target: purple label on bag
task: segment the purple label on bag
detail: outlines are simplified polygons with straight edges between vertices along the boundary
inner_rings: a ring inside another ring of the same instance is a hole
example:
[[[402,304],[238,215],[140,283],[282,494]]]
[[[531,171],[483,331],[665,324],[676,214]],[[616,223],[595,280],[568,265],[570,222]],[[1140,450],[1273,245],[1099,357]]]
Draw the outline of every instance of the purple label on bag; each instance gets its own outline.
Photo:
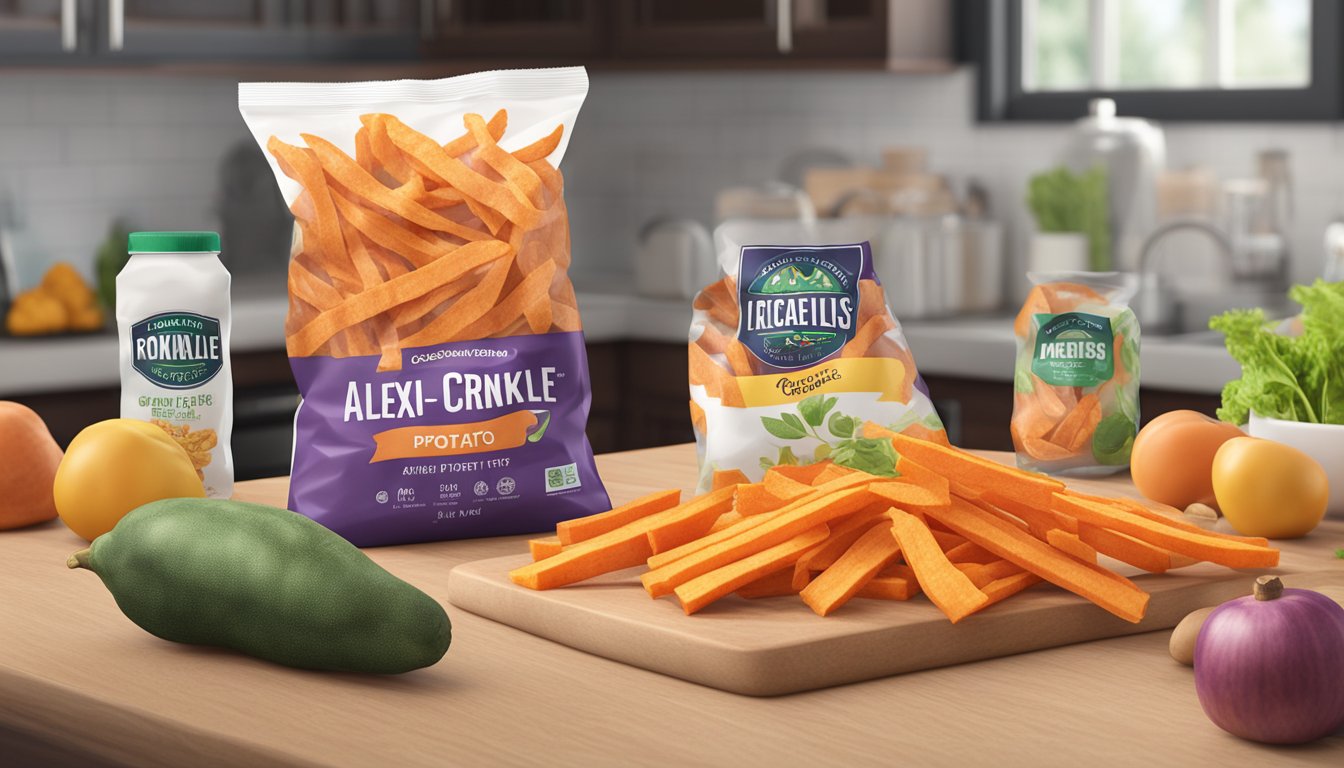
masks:
[[[291,366],[304,399],[297,413],[289,506],[361,546],[368,546],[524,533],[551,529],[557,522],[606,510],[610,503],[596,470],[585,430],[590,401],[586,352],[581,331],[487,339],[402,350],[402,371],[377,373],[378,356],[290,358]]]

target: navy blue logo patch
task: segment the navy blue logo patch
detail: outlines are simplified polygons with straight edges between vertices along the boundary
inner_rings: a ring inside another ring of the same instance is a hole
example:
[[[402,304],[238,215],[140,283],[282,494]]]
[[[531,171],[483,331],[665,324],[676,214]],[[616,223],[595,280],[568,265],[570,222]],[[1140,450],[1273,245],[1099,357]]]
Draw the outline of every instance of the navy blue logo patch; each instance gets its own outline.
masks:
[[[747,246],[741,249],[738,277],[740,315],[738,338],[757,358],[776,368],[793,369],[810,366],[837,353],[853,338],[858,300],[858,280],[864,265],[864,251],[861,245],[801,247]]]

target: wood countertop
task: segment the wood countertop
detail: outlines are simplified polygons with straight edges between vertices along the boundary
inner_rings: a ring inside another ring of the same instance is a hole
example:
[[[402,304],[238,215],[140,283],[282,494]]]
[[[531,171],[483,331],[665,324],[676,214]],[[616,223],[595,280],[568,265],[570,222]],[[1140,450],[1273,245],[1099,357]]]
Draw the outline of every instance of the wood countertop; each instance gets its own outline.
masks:
[[[439,665],[395,678],[295,671],[223,651],[174,645],[146,634],[124,618],[96,576],[67,570],[63,561],[83,543],[58,523],[0,534],[0,764],[130,764],[147,766],[280,765],[687,765],[762,766],[819,765],[1340,765],[1344,758],[1344,732],[1303,748],[1272,748],[1241,741],[1212,725],[1199,710],[1191,671],[1168,658],[1166,631],[1130,636],[770,699],[729,694],[588,655],[452,608],[454,645]],[[443,601],[448,571],[458,563],[521,552],[525,536],[367,550],[377,562]],[[695,476],[693,448],[677,446],[598,457],[600,470],[615,503],[662,487],[688,486]],[[1323,559],[1344,544],[1344,524],[1333,521],[1291,547],[1319,549]],[[237,499],[284,504],[286,479],[240,483]],[[1133,492],[1126,478],[1108,480],[1117,493]]]

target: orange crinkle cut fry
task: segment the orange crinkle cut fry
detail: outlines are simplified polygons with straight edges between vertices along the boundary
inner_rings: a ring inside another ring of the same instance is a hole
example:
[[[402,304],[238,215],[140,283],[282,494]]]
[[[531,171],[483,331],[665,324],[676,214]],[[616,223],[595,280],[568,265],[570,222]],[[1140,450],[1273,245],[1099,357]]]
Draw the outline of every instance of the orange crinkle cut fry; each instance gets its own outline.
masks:
[[[531,539],[528,541],[530,553],[534,562],[559,554],[563,549],[564,546],[558,537],[544,537],[546,538]]]
[[[291,346],[299,357],[310,355],[323,343],[338,331],[376,316],[392,307],[419,297],[443,282],[450,281],[474,269],[488,265],[508,255],[508,245],[495,240],[463,246],[455,258],[440,260],[429,266],[376,285],[346,299],[340,304],[320,314],[296,333],[291,340]]]
[[[598,514],[559,522],[556,527],[556,533],[559,541],[566,545],[577,543],[614,530],[634,521],[676,506],[680,502],[681,494],[680,490],[668,490],[656,492],[642,496],[628,503]]]
[[[507,112],[499,109],[488,122],[473,114],[464,118],[465,133],[441,145],[390,115],[365,114],[353,134],[353,157],[326,136],[299,134],[306,147],[271,138],[265,144],[282,172],[303,187],[290,206],[297,220],[290,273],[291,311],[285,327],[290,355],[379,356],[378,371],[400,369],[402,349],[457,340],[580,329],[574,290],[562,270],[568,266],[568,226],[561,194],[564,180],[546,158],[561,145],[563,126],[511,154],[498,146],[507,126]]]
[[[841,357],[863,357],[869,354],[870,349],[879,338],[889,330],[895,327],[894,323],[889,316],[884,313],[872,317],[865,321],[852,338],[844,347],[841,353]]]
[[[821,616],[828,615],[849,601],[880,571],[895,560],[902,550],[892,534],[890,517],[884,517],[879,522],[862,533],[840,557],[801,590],[800,595],[803,601],[816,613]]]
[[[773,494],[762,484],[755,484],[739,485],[735,498],[734,509],[745,517],[753,516],[776,510],[788,503],[789,500],[783,499]]]
[[[375,119],[381,121],[391,141],[410,158],[413,167],[418,166],[421,172],[439,183],[449,185],[461,191],[468,197],[497,211],[514,224],[529,230],[540,221],[540,211],[526,200],[516,196],[509,185],[489,179],[447,152],[431,139],[407,126],[393,115],[375,115]]]
[[[677,545],[660,547],[655,543],[654,550],[655,554],[649,558],[648,564],[651,570],[657,570],[689,555],[733,538],[742,532],[754,528],[771,520],[773,516],[769,514],[758,514],[746,517],[727,528],[713,532],[701,538],[684,542]],[[873,478],[861,476],[837,481],[826,486],[812,489],[809,493],[781,506],[778,511],[784,512],[793,510],[810,501],[824,498],[830,494],[853,486],[866,484]],[[737,497],[744,489],[752,486],[738,486],[734,498],[734,507],[737,503]],[[661,590],[656,597],[667,592]]]
[[[670,593],[679,585],[724,565],[785,541],[806,531],[856,511],[873,499],[867,488],[850,488],[782,510],[761,521],[757,518],[746,518],[738,525],[720,532],[716,536],[734,532],[736,534],[644,574],[641,579],[646,589],[655,597]]]
[[[924,593],[954,624],[988,604],[988,599],[963,572],[950,562],[927,526],[906,512],[894,509],[891,515],[893,523],[890,533],[895,538],[904,557],[913,570]]]
[[[677,586],[674,591],[686,614],[695,613],[716,600],[746,586],[761,577],[789,564],[808,548],[826,537],[827,528],[824,524],[796,535],[780,543],[766,548],[692,579]]]
[[[1099,566],[1078,560],[964,500],[954,497],[952,504],[944,508],[926,510],[925,514],[987,550],[1050,582],[1081,596],[1128,621],[1136,623],[1142,619],[1150,596],[1130,581]]]
[[[882,511],[888,506],[880,502],[831,525],[831,532],[827,539],[803,554],[795,564],[793,575],[793,584],[800,591],[812,580],[812,572],[826,570],[831,566],[861,537],[870,529],[884,520]]]
[[[1279,562],[1279,551],[1269,547],[1192,532],[1154,521],[1138,515],[1117,510],[1111,507],[1084,499],[1055,494],[1055,509],[1084,523],[1111,530],[1181,555],[1234,568],[1275,568]]]
[[[648,534],[652,531],[671,526],[690,524],[701,525],[706,531],[719,516],[731,508],[733,488],[725,488],[697,498],[681,505],[649,515],[570,546],[554,556],[511,571],[509,576],[514,583],[533,589],[548,589],[563,586],[607,573],[642,564],[652,553]]]
[[[711,481],[711,489],[716,490],[726,486],[744,484],[751,484],[750,479],[739,469],[730,469],[728,470],[718,470],[713,473]]]
[[[1025,501],[1048,507],[1055,492],[1065,487],[1063,483],[1038,474],[1026,472],[979,457],[961,450],[901,435],[891,438],[897,453],[946,477],[953,477],[976,489],[999,489],[1010,490]]]
[[[739,323],[739,312],[736,293],[736,284],[730,276],[725,277],[703,289],[693,302],[694,309],[707,311],[712,319],[727,327],[736,329]]]
[[[786,566],[785,567],[761,577],[737,589],[736,594],[740,597],[752,599],[790,595],[795,595],[799,592],[792,584],[792,569]]]

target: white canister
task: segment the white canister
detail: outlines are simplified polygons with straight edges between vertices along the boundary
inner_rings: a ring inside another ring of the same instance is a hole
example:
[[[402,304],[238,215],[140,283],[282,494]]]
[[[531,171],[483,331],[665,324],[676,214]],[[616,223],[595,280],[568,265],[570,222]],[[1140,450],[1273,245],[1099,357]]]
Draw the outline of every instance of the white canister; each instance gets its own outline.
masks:
[[[696,221],[685,219],[658,219],[646,225],[640,234],[635,264],[636,289],[640,295],[653,298],[686,299],[693,298],[699,289],[715,279],[717,265],[710,235],[706,228]]]
[[[227,498],[232,494],[233,464],[230,448],[232,421],[232,382],[229,355],[231,317],[230,302],[230,274],[219,260],[220,238],[215,232],[135,232],[128,237],[129,261],[116,278],[116,310],[120,347],[121,417],[147,421],[163,429],[187,451],[209,497]]]
[[[1031,237],[1028,255],[1028,271],[1041,273],[1054,272],[1080,272],[1089,270],[1089,240],[1085,234],[1076,232],[1036,232]]]

